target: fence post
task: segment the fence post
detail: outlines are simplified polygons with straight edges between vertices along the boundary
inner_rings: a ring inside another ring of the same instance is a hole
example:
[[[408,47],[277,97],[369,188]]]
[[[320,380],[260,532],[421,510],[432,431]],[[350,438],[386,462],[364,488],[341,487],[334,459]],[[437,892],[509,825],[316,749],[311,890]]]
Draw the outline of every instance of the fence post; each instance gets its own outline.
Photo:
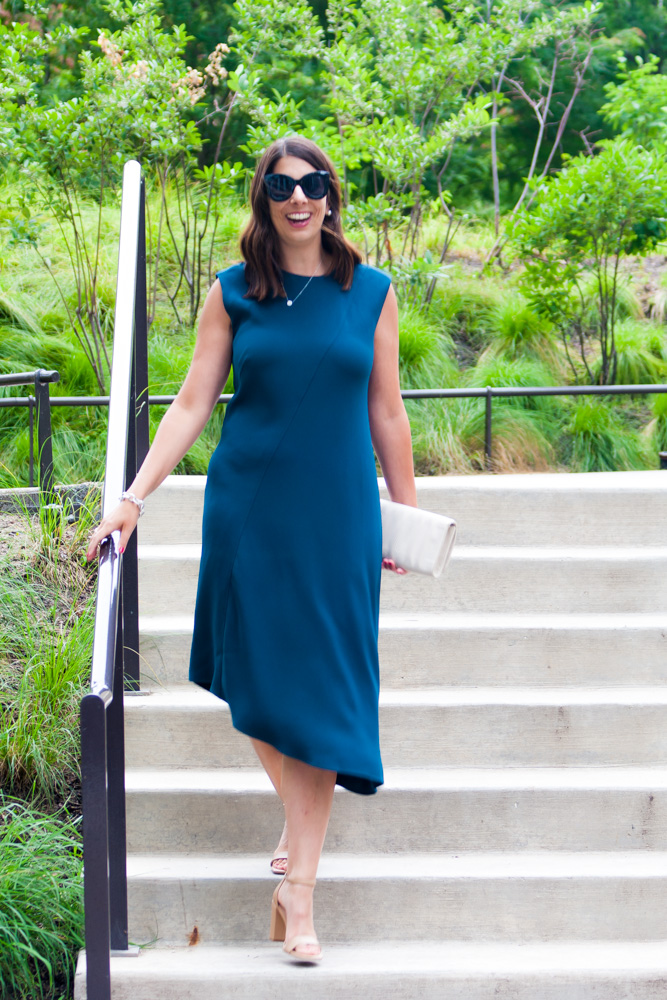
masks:
[[[34,485],[34,405],[35,401],[34,396],[30,395],[28,398],[29,416],[29,485],[32,489]]]
[[[35,373],[34,381],[37,410],[37,421],[38,449],[40,476],[40,499],[43,504],[53,502],[53,465],[51,415],[49,383],[40,381],[44,370],[38,369]]]
[[[492,387],[487,386],[486,390],[485,405],[485,455],[486,467],[488,471],[492,471],[492,405],[493,391]]]

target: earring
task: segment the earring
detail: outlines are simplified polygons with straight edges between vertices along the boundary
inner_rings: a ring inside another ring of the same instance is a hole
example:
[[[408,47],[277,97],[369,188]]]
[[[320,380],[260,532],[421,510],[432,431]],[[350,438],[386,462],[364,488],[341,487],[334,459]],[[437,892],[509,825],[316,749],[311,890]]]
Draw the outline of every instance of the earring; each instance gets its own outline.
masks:
[[[326,215],[331,217],[332,211],[330,207],[328,210],[327,208]]]

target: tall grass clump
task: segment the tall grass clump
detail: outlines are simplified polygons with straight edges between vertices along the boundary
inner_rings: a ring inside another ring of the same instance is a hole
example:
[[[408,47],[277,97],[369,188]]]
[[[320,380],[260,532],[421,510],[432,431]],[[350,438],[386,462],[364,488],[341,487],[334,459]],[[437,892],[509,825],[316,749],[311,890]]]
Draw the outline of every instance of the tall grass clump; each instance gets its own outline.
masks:
[[[585,472],[642,469],[650,468],[654,465],[645,442],[640,435],[625,425],[609,406],[598,399],[579,401],[573,405],[570,417],[564,428],[565,455],[571,470]]]
[[[42,510],[39,521],[26,533],[28,556],[18,560],[6,560],[0,569],[0,788],[9,795],[25,797],[45,808],[67,802],[80,781],[78,720],[79,702],[89,680],[94,618],[94,595],[92,591],[92,569],[86,565],[81,554],[95,514],[92,503],[73,527],[67,521],[67,511]]]
[[[651,404],[651,408],[653,416],[642,432],[642,436],[650,448],[652,452],[667,451],[667,394],[656,394],[653,398]]]
[[[618,324],[615,331],[615,342],[617,354],[616,384],[651,384],[663,382],[667,379],[667,343],[663,329],[659,325],[643,320],[627,319]],[[598,358],[591,366],[595,377],[599,374],[601,363]]]
[[[401,386],[405,388],[430,388],[451,386],[458,381],[458,369],[454,356],[454,345],[446,328],[436,317],[411,308],[405,308],[400,311],[399,324],[399,362]]]
[[[597,329],[600,323],[600,282],[604,294],[610,294],[612,286],[612,274],[599,278],[593,273],[589,273],[582,278],[579,292],[575,294],[579,300],[584,327],[592,330]],[[617,285],[614,306],[614,319],[616,323],[629,319],[641,319],[643,315],[643,309],[639,295],[628,279],[619,279]]]
[[[83,945],[83,897],[81,841],[77,823],[42,814],[24,803],[0,798],[0,995],[7,1000],[35,1000],[39,998],[58,998],[71,994],[77,953]]]
[[[475,351],[486,345],[493,334],[494,327],[493,318],[494,313],[503,303],[508,291],[496,279],[462,275],[454,277],[436,289],[431,309],[445,324],[455,342],[460,342]]]
[[[524,297],[517,292],[508,289],[504,299],[492,307],[489,313],[489,324],[488,343],[481,355],[482,359],[489,358],[502,358],[510,360],[536,362],[545,367],[559,379],[563,379],[565,372],[565,360],[562,348],[552,325],[547,319],[537,314]]]

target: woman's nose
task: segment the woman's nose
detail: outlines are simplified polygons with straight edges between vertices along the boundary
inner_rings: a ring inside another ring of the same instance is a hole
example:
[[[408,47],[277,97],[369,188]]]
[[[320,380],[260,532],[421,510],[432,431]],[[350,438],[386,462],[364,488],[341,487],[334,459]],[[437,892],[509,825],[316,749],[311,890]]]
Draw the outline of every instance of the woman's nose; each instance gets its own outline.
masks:
[[[297,183],[292,194],[291,200],[294,201],[304,202],[308,200],[307,196],[304,193],[300,185]]]

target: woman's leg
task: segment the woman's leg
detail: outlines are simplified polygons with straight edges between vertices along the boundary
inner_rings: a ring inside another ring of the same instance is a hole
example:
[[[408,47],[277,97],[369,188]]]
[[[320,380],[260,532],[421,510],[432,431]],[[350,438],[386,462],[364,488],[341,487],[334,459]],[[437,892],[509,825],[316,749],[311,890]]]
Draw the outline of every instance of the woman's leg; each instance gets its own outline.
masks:
[[[288,878],[310,880],[315,880],[331,811],[336,776],[336,772],[316,768],[296,759],[283,756],[282,772],[280,786],[285,809],[289,840]],[[313,887],[288,881],[281,884],[279,898],[286,911],[286,941],[295,935],[313,934]],[[314,953],[320,950],[314,945],[299,945],[299,951]]]
[[[251,741],[256,752],[275,789],[282,800],[281,789],[283,758],[283,754],[266,742],[251,737]],[[277,873],[283,873],[287,870],[286,862],[282,859],[286,858],[288,850],[288,833],[287,822],[285,822],[278,844],[274,853],[274,858],[282,858],[277,866]]]
[[[281,788],[283,758],[283,754],[271,745],[263,741],[251,737],[251,741],[254,748],[277,793],[282,799]]]

